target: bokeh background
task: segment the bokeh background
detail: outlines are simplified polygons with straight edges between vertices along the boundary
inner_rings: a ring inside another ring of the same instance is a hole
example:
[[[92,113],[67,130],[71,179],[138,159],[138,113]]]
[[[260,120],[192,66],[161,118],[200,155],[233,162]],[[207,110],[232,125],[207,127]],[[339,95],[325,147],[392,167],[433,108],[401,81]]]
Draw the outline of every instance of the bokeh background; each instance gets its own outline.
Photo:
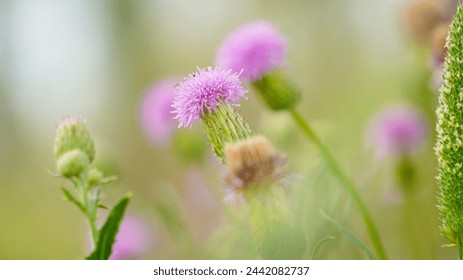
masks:
[[[359,213],[313,148],[305,140],[286,114],[267,112],[250,90],[248,100],[242,102],[241,111],[256,132],[266,135],[280,151],[288,156],[288,169],[293,173],[291,211],[300,221],[299,238],[285,251],[273,251],[267,255],[255,255],[251,239],[243,233],[244,223],[239,209],[223,203],[222,180],[223,169],[212,156],[199,123],[188,129],[179,130],[166,146],[152,145],[144,136],[138,117],[140,100],[151,84],[163,78],[184,76],[200,67],[213,65],[217,49],[227,34],[242,23],[258,19],[269,20],[288,38],[287,75],[303,91],[303,100],[299,107],[357,184],[377,223],[390,259],[451,259],[457,257],[454,249],[440,248],[445,242],[438,233],[436,162],[433,152],[435,112],[439,92],[432,87],[432,71],[429,66],[432,49],[429,45],[415,40],[408,30],[406,11],[412,1],[398,0],[295,0],[291,1],[261,0],[152,0],[134,1],[48,0],[32,1],[2,0],[0,8],[0,259],[80,259],[89,252],[87,224],[77,209],[64,199],[58,187],[65,182],[48,174],[56,168],[53,156],[54,129],[64,116],[80,116],[85,118],[95,140],[97,152],[97,164],[108,175],[116,174],[120,179],[103,189],[105,203],[110,204],[127,191],[134,194],[128,213],[143,220],[149,229],[144,250],[132,258],[177,259],[281,258],[364,259],[365,254],[319,215],[319,209],[326,211],[350,228],[367,246],[371,246]],[[366,134],[375,114],[392,104],[409,104],[419,109],[426,118],[429,130],[425,144],[410,156],[415,176],[413,187],[404,191],[397,177],[397,157],[378,159],[366,143]],[[336,237],[320,244],[320,239]],[[441,0],[442,5],[457,2]]]

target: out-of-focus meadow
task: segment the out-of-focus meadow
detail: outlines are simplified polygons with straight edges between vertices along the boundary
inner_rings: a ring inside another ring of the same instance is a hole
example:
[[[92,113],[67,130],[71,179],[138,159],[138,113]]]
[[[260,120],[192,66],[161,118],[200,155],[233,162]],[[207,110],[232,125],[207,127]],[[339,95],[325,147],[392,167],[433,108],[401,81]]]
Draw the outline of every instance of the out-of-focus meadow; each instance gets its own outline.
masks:
[[[117,175],[119,180],[103,188],[104,201],[112,205],[121,194],[129,191],[134,194],[127,215],[143,220],[145,228],[144,234],[133,238],[143,240],[137,259],[230,259],[271,258],[362,259],[367,257],[354,243],[320,215],[319,208],[346,225],[371,249],[371,245],[360,213],[332,175],[315,149],[306,141],[286,113],[269,113],[250,90],[247,100],[241,101],[241,113],[256,132],[269,138],[278,150],[287,155],[292,195],[288,218],[296,220],[300,229],[275,228],[268,250],[259,254],[253,251],[253,240],[246,233],[243,215],[238,207],[223,203],[222,180],[224,169],[212,155],[200,123],[194,124],[192,129],[177,129],[168,143],[154,144],[146,138],[139,117],[140,102],[149,86],[160,79],[185,76],[200,67],[214,65],[217,49],[227,34],[241,24],[258,19],[271,21],[288,40],[286,73],[302,91],[302,102],[298,107],[333,152],[356,183],[377,224],[389,257],[393,259],[454,259],[455,251],[440,247],[446,242],[440,237],[436,193],[436,162],[433,150],[435,117],[438,93],[431,85],[432,72],[429,66],[431,48],[412,39],[405,26],[404,9],[412,1],[386,0],[299,0],[289,1],[259,0],[237,0],[67,1],[48,0],[38,1],[3,0],[0,6],[0,259],[79,259],[89,253],[89,236],[86,221],[75,207],[63,199],[59,186],[65,182],[49,175],[55,168],[53,149],[54,133],[57,123],[65,116],[83,116],[95,140],[97,165],[108,175]],[[408,156],[415,177],[405,190],[397,173],[398,158],[393,156],[379,158],[368,144],[367,131],[377,113],[395,103],[415,106],[426,117],[428,134],[425,143]],[[290,243],[279,244],[285,235],[292,236]]]

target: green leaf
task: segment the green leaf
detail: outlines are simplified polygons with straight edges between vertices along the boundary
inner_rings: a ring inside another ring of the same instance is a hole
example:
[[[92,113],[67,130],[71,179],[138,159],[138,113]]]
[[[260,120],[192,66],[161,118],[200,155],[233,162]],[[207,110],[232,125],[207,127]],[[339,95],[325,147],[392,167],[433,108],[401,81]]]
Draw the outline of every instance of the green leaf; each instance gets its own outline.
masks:
[[[85,214],[86,212],[85,208],[83,206],[68,190],[64,187],[60,187],[65,196],[66,199],[75,205]]]
[[[109,183],[114,181],[118,179],[118,177],[116,176],[109,176],[104,178],[100,181],[100,185],[108,184]]]
[[[116,236],[127,206],[130,200],[131,195],[127,195],[120,199],[118,203],[114,206],[102,228],[100,229],[99,234],[98,242],[94,250],[87,258],[89,260],[107,260],[110,256],[112,252],[112,247],[115,241]]]
[[[92,189],[96,187],[105,185],[117,180],[119,178],[116,176],[109,176],[102,179],[98,182],[90,185],[89,188],[90,189]]]
[[[370,259],[371,260],[376,260],[377,258],[353,233],[346,227],[339,222],[333,218],[327,215],[324,211],[320,209],[319,211],[322,217],[324,218],[337,227],[340,232],[345,234],[358,248],[365,252]]]

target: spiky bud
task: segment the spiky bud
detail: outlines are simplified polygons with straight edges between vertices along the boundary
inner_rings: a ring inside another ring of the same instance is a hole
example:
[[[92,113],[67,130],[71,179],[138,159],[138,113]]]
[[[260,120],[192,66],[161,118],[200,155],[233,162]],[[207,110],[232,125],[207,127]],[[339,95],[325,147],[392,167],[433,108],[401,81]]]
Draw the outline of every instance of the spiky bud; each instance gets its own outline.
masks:
[[[253,81],[252,84],[256,90],[259,96],[269,108],[276,111],[290,109],[297,105],[300,99],[300,92],[293,85],[289,80],[285,78],[281,72],[277,70],[265,74],[260,80]]]
[[[57,170],[60,174],[62,176],[69,178],[75,176],[77,176],[85,170],[90,163],[88,158],[86,154],[82,151],[78,149],[68,151],[60,157],[57,161]]]
[[[103,179],[104,178],[103,173],[98,169],[96,168],[92,168],[88,170],[87,175],[87,180],[89,184],[90,185],[98,185]]]
[[[56,131],[54,150],[55,157],[58,161],[61,156],[70,151],[76,149],[80,150],[85,153],[91,163],[93,161],[95,154],[95,150],[94,143],[89,132],[86,127],[84,121],[78,118],[71,118],[71,117],[63,120],[59,125]]]

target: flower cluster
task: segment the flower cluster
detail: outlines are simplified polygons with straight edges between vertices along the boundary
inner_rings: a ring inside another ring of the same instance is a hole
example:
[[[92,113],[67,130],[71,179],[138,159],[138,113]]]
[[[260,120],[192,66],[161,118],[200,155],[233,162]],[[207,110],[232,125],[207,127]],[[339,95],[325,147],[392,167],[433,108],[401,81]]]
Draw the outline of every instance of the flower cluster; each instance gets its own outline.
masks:
[[[130,195],[124,196],[111,210],[103,226],[99,229],[97,226],[97,212],[98,208],[110,209],[103,205],[100,198],[101,186],[114,180],[114,177],[104,177],[102,172],[98,169],[91,166],[95,156],[95,150],[94,143],[87,128],[82,120],[78,118],[66,118],[59,125],[56,131],[54,150],[57,166],[58,176],[69,180],[72,184],[72,188],[61,187],[62,192],[67,200],[79,208],[79,209],[86,217],[89,224],[94,246],[94,251],[86,258],[91,259],[108,259],[111,254],[113,245],[118,229],[119,224],[123,218],[125,210],[130,200]]]

